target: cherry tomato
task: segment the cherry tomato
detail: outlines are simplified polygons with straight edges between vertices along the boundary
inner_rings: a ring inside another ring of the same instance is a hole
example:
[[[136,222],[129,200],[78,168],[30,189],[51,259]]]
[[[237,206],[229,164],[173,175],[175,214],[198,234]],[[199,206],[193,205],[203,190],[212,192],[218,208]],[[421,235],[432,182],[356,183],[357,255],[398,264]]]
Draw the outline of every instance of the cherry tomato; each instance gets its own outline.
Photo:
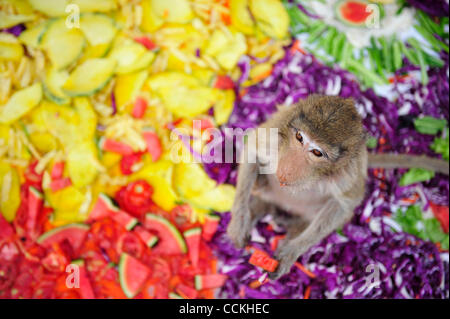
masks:
[[[122,235],[119,239],[117,245],[117,249],[119,254],[123,253],[124,252],[139,259],[142,255],[144,250],[144,245],[140,239],[133,233],[129,232],[127,232]]]

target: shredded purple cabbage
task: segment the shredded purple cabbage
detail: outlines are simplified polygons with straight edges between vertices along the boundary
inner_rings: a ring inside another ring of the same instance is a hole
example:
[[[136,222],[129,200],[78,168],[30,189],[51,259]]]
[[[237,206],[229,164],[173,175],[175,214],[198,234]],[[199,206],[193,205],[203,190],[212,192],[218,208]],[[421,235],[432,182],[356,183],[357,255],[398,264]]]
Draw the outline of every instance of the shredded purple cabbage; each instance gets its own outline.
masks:
[[[23,24],[19,24],[12,27],[4,29],[1,31],[6,32],[12,34],[17,37],[26,29],[24,25]]]
[[[433,16],[442,17],[449,16],[449,2],[445,0],[407,0],[409,4],[423,11],[429,15]]]
[[[379,171],[369,170],[366,198],[356,211],[353,219],[343,230],[343,236],[334,233],[300,257],[299,261],[317,276],[313,280],[296,267],[277,281],[271,281],[253,290],[247,286],[262,275],[261,271],[248,263],[249,254],[235,248],[226,235],[225,230],[230,218],[229,214],[223,214],[219,229],[212,243],[222,264],[222,272],[231,276],[219,294],[222,298],[303,298],[306,287],[310,287],[310,298],[449,298],[448,253],[440,253],[435,244],[417,238],[400,230],[394,230],[389,217],[398,208],[406,205],[401,200],[419,191],[427,201],[448,206],[449,184],[445,176],[438,174],[428,182],[405,187],[398,186],[398,182],[405,169]],[[398,97],[393,101],[377,95],[372,89],[362,90],[353,75],[336,67],[324,66],[311,55],[293,54],[287,49],[286,56],[275,65],[271,75],[259,84],[249,87],[247,93],[236,101],[228,126],[234,128],[251,128],[266,120],[276,109],[277,104],[291,104],[314,93],[352,97],[363,117],[365,127],[380,142],[374,151],[437,155],[428,148],[434,137],[418,133],[414,128],[413,119],[422,114],[448,119],[449,92],[448,79],[448,55],[442,58],[447,62],[445,68],[429,70],[430,82],[425,86],[413,79],[406,83],[395,83],[393,93]],[[205,164],[205,169],[210,176],[219,182],[236,183],[236,164]],[[258,223],[257,232],[252,235],[252,245],[270,252],[270,239],[282,232],[267,229],[268,221]],[[368,273],[366,267],[372,264],[380,266],[380,289],[368,289],[364,286]],[[246,61],[242,60],[240,66],[243,74],[247,72]]]

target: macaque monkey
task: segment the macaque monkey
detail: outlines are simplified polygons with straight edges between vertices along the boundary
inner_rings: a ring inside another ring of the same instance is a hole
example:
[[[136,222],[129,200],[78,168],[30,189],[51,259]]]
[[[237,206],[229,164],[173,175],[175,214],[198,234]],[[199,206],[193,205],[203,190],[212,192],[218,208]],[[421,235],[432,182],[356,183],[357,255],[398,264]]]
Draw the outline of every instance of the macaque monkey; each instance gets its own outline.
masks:
[[[263,143],[259,137],[254,139],[258,153],[254,162],[246,160],[249,155],[247,139],[238,171],[237,190],[232,210],[232,217],[226,232],[237,247],[243,248],[249,240],[251,230],[259,218],[266,214],[272,214],[276,222],[284,226],[287,231],[286,237],[275,252],[275,257],[279,262],[278,269],[269,275],[273,280],[288,272],[299,256],[334,231],[349,222],[353,215],[354,210],[364,198],[368,166],[389,168],[404,167],[402,168],[419,167],[430,169],[448,175],[449,169],[447,161],[420,156],[387,154],[383,155],[369,155],[366,146],[367,133],[363,127],[361,118],[356,109],[352,100],[336,97],[314,95],[292,106],[280,108],[270,119],[258,128],[278,128],[278,151],[276,157],[276,170],[271,174],[261,174],[261,154],[266,154],[264,149],[269,147],[266,138]]]

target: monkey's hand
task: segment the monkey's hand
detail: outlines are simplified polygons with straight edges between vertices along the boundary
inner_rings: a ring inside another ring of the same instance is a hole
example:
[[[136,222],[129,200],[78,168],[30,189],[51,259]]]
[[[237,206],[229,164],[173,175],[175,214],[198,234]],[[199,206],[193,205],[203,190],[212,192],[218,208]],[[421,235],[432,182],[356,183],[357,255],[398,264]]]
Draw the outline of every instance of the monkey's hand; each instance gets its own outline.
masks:
[[[289,273],[289,271],[300,255],[299,251],[298,246],[293,246],[292,243],[287,243],[284,245],[280,245],[275,254],[275,259],[279,260],[279,264],[275,272],[269,274],[270,279],[274,280],[278,279],[285,274]]]
[[[248,242],[250,238],[251,226],[251,217],[250,212],[248,208],[241,208],[236,211],[232,210],[232,217],[227,229],[227,233],[230,238],[234,244],[238,248],[244,248]]]

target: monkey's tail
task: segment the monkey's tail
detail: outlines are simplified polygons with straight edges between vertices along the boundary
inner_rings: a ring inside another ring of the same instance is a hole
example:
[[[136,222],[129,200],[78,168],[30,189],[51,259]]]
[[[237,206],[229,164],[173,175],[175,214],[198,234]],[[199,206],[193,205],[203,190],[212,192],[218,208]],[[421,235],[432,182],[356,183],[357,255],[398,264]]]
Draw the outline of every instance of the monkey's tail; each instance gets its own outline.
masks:
[[[395,154],[373,154],[369,153],[368,166],[372,168],[385,168],[389,169],[396,168],[421,168],[431,170],[435,172],[444,174],[449,176],[449,162],[441,159],[433,158],[423,155]]]

